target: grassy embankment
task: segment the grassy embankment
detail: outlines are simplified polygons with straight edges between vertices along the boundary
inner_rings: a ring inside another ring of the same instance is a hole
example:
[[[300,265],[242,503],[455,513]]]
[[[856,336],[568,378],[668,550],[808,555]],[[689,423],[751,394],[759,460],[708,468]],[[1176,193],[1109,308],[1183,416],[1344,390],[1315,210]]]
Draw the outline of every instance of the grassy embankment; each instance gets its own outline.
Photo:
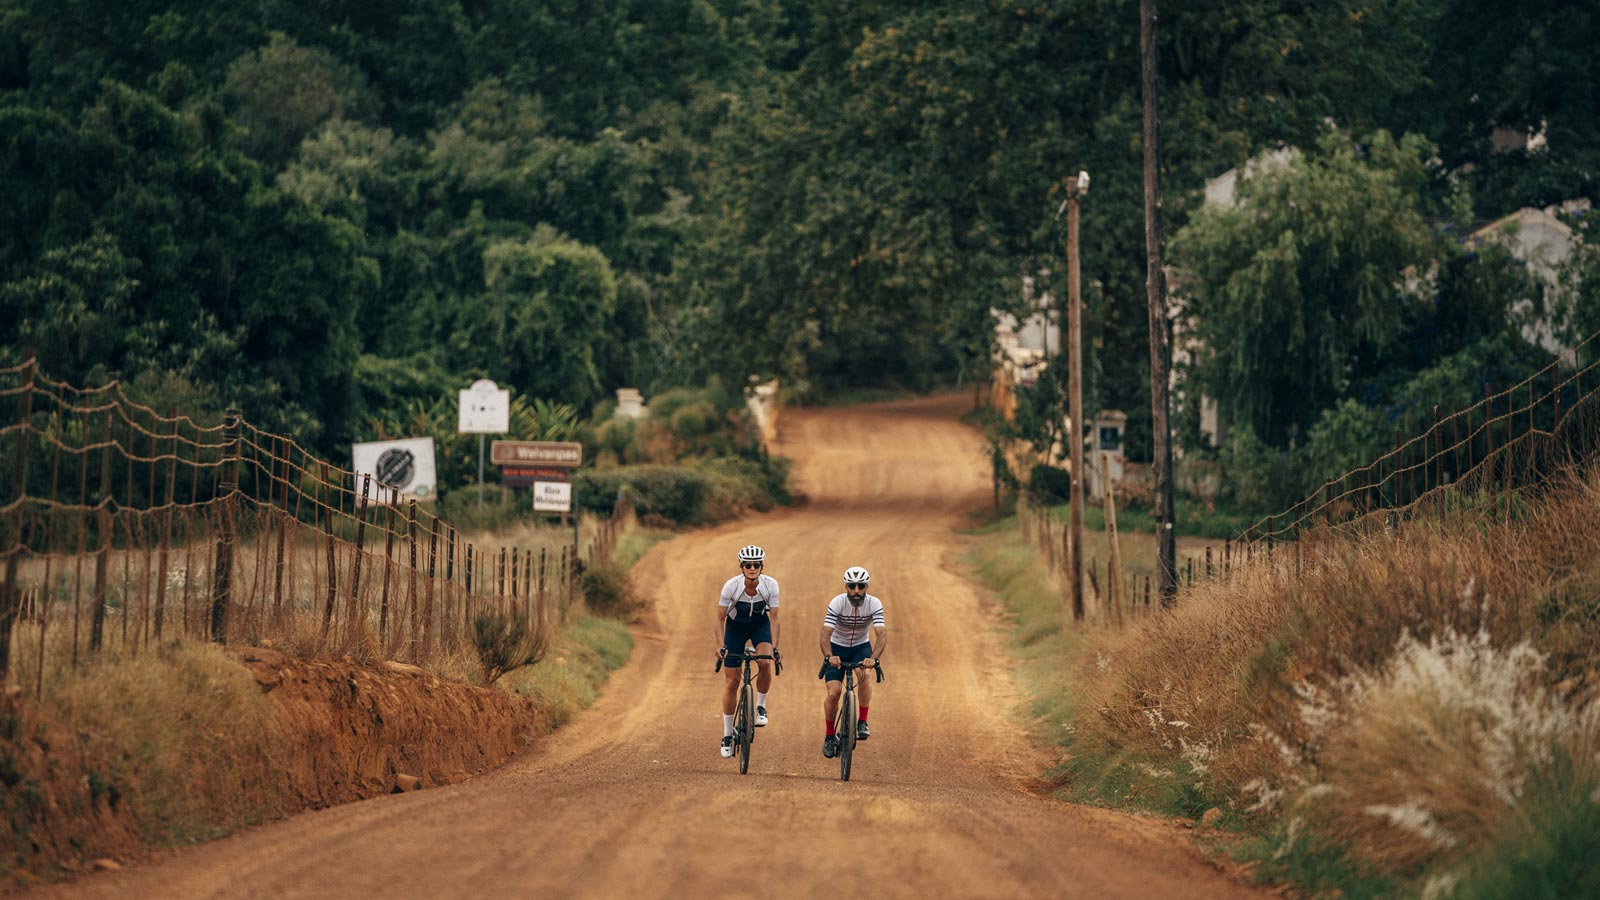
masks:
[[[112,807],[129,810],[137,838],[147,845],[164,846],[208,839],[293,812],[280,792],[287,748],[271,695],[263,693],[249,671],[214,644],[171,640],[154,651],[136,655],[110,652],[85,659],[76,670],[53,666],[60,674],[45,681],[41,697],[28,697],[27,722],[49,723],[55,734],[77,736],[71,749],[89,776],[88,804],[109,796]],[[543,662],[508,674],[497,685],[531,699],[535,719],[559,727],[592,702],[606,678],[629,658],[633,644],[625,623],[633,602],[625,590],[627,569],[667,532],[637,528],[621,538],[610,562],[593,569],[585,585],[594,596],[571,611],[566,623],[555,631]],[[481,670],[475,661],[460,655],[439,660],[429,669],[442,678],[477,683]],[[33,780],[19,772],[11,779],[7,753],[0,753],[0,776],[15,802],[25,803]],[[0,720],[0,751],[7,741],[33,739]],[[12,838],[26,841],[26,810],[20,807]],[[44,803],[45,785],[32,786]]]
[[[1395,530],[1307,541],[1297,573],[1292,552],[1182,592],[1175,610],[1136,617],[1122,627],[1074,626],[1064,612],[1063,591],[1017,537],[1014,518],[981,528],[970,561],[1009,611],[1014,643],[1044,739],[1059,746],[1062,758],[1051,774],[1063,799],[1213,821],[1201,834],[1215,851],[1248,862],[1262,879],[1289,882],[1316,896],[1599,897],[1600,893],[1600,728],[1600,530],[1592,526],[1600,498],[1600,474],[1590,473],[1517,505],[1508,522],[1474,508],[1420,518]]]

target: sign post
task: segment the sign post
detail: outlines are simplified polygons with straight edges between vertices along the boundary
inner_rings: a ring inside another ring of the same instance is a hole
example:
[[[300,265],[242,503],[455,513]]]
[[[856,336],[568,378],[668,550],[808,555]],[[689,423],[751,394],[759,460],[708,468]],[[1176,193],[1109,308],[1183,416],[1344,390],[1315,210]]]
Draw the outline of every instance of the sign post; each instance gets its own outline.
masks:
[[[497,440],[491,443],[490,462],[502,467],[502,480],[505,485],[533,487],[533,511],[561,513],[563,519],[576,509],[574,505],[576,489],[569,476],[569,470],[582,464],[583,446],[577,442],[550,442]],[[573,555],[575,560],[578,549],[578,516],[573,515]]]
[[[478,507],[481,512],[483,501],[484,434],[503,434],[509,432],[509,390],[499,389],[494,381],[487,379],[479,379],[470,388],[459,391],[460,403],[458,433],[479,435],[478,475]]]

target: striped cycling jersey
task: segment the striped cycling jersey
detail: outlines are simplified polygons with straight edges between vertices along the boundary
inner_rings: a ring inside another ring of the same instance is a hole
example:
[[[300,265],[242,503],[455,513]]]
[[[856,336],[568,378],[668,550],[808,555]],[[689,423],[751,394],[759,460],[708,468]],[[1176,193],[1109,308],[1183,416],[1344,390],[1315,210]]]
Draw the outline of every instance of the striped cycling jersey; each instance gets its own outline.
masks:
[[[743,575],[734,576],[725,583],[719,596],[719,605],[726,608],[726,614],[729,619],[743,621],[759,616],[766,616],[769,610],[776,610],[779,605],[779,585],[776,579],[764,574],[758,576],[757,593],[752,597],[745,593]]]
[[[846,593],[840,593],[830,601],[825,617],[824,626],[832,629],[831,643],[845,647],[854,647],[869,641],[871,626],[886,626],[881,599],[868,593],[859,607],[851,604]]]

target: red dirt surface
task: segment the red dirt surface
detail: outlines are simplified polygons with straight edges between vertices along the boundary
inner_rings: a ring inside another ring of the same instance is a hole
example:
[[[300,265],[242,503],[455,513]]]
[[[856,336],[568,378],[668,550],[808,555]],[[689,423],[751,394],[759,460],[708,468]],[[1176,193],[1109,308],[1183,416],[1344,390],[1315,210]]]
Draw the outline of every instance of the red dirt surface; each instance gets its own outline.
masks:
[[[988,462],[979,435],[959,422],[962,398],[945,397],[845,409],[789,411],[779,437],[810,504],[679,537],[655,547],[633,571],[637,587],[655,602],[630,663],[614,676],[601,700],[569,726],[498,772],[460,784],[333,807],[183,851],[157,864],[100,873],[38,892],[49,897],[480,897],[679,898],[744,894],[783,898],[852,893],[881,898],[1254,897],[1264,893],[1236,883],[1198,856],[1170,823],[1052,801],[1027,790],[1049,759],[1024,736],[995,606],[954,564],[967,514],[989,500]],[[713,674],[713,610],[718,586],[735,572],[735,550],[748,542],[767,547],[769,573],[782,582],[782,649],[790,663],[772,690],[772,724],[758,733],[748,777],[718,755],[720,675]],[[868,566],[894,635],[885,659],[889,674],[872,701],[873,738],[859,747],[851,782],[841,783],[836,762],[819,755],[823,727],[816,645],[824,608],[847,565]]]
[[[254,775],[238,789],[255,798],[257,807],[288,814],[389,794],[401,780],[412,790],[455,783],[503,764],[550,726],[547,718],[525,699],[505,692],[440,680],[413,667],[295,659],[273,650],[243,648],[230,651],[269,693],[280,727],[278,734],[261,739],[260,746],[269,757],[257,767],[241,767]],[[57,869],[69,872],[148,856],[127,796],[80,749],[77,738],[26,702],[13,689],[0,696],[0,850],[10,851],[1,871],[12,870],[8,881],[26,883]]]

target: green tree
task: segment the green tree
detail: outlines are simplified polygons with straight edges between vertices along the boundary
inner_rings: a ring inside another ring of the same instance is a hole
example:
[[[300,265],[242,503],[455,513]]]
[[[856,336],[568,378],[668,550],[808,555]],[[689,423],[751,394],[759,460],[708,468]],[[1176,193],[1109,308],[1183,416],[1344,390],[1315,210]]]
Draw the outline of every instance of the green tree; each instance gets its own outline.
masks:
[[[588,403],[597,397],[601,388],[595,363],[595,346],[605,338],[604,327],[616,304],[616,279],[605,257],[597,251],[542,228],[532,239],[500,241],[491,245],[482,253],[486,293],[464,317],[453,339],[457,357],[530,395],[571,403]]]
[[[267,45],[242,56],[228,68],[227,87],[233,99],[230,115],[242,127],[241,144],[252,157],[273,169],[281,168],[293,155],[304,139],[330,118],[359,118],[371,112],[364,75],[357,69],[339,61],[325,49],[301,47],[282,32],[273,32]]]
[[[1427,181],[1432,147],[1413,135],[1396,142],[1380,132],[1362,147],[1333,132],[1314,155],[1295,155],[1291,163],[1242,180],[1236,206],[1202,210],[1173,238],[1173,262],[1184,274],[1185,313],[1203,349],[1194,373],[1197,386],[1218,399],[1230,421],[1247,424],[1266,442],[1281,446],[1342,397],[1350,385],[1381,367],[1402,337],[1408,314],[1421,300],[1425,278],[1444,251],[1424,217],[1421,190]]]

